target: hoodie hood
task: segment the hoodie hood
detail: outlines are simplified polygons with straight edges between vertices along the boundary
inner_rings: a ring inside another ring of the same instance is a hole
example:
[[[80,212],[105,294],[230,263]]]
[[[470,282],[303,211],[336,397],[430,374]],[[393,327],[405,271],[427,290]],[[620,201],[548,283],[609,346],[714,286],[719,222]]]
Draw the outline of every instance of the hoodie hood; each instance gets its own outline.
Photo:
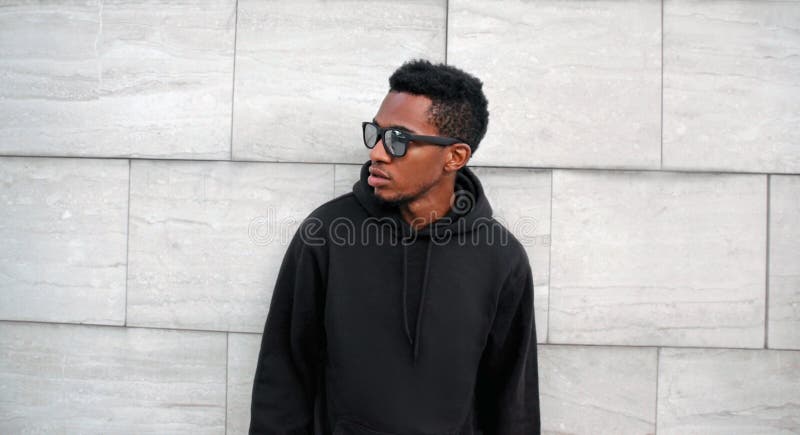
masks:
[[[472,170],[465,165],[456,174],[455,186],[450,209],[445,216],[417,230],[404,220],[398,207],[379,201],[374,194],[374,188],[367,183],[371,159],[362,165],[359,179],[353,186],[353,192],[360,205],[374,218],[387,218],[393,221],[393,236],[395,240],[402,238],[403,254],[403,316],[405,332],[412,350],[414,365],[418,360],[423,316],[428,284],[429,273],[431,268],[433,247],[447,238],[468,233],[477,227],[476,222],[492,219],[493,212],[479,180]],[[414,337],[412,337],[408,323],[408,310],[406,305],[408,273],[408,244],[422,237],[428,238],[422,283],[421,295],[416,315],[416,325]]]

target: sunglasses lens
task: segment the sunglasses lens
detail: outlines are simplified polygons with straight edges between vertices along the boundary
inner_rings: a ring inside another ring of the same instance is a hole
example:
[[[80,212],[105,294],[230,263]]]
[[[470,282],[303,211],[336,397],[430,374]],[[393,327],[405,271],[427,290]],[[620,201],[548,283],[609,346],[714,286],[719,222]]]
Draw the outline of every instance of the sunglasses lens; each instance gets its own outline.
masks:
[[[378,140],[378,132],[376,127],[372,124],[365,124],[363,134],[363,138],[365,145],[369,148],[373,148]]]
[[[384,140],[389,149],[390,149],[393,156],[402,156],[405,154],[407,143],[401,132],[394,130],[388,130],[385,135]]]

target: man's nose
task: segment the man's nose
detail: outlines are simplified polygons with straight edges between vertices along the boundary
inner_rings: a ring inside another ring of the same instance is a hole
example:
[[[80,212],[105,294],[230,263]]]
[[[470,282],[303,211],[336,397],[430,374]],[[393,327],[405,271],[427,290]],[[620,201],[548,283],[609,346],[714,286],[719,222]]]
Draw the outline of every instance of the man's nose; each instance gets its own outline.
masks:
[[[370,159],[373,161],[378,161],[391,162],[391,156],[387,153],[384,145],[383,138],[380,138],[374,147],[370,151]]]

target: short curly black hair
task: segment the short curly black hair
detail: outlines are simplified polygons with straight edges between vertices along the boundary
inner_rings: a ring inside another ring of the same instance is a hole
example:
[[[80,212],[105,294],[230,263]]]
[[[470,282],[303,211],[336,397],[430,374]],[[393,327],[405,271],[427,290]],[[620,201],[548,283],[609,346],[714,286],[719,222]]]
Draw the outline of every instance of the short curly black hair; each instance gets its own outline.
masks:
[[[402,64],[389,78],[390,91],[401,92],[429,97],[432,102],[429,112],[429,119],[438,129],[440,134],[462,139],[470,146],[472,154],[476,152],[479,144],[485,135],[488,127],[488,102],[482,90],[483,83],[477,78],[456,67],[444,64],[434,64],[424,59],[413,59]]]

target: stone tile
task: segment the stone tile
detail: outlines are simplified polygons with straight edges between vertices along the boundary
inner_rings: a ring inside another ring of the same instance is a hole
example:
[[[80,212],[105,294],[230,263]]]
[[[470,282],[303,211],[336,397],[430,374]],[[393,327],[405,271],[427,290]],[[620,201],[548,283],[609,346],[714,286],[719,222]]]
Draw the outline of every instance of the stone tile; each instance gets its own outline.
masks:
[[[449,6],[448,63],[465,69],[481,79],[489,101],[490,119],[488,131],[473,160],[476,165],[559,167],[657,168],[660,164],[661,14],[660,2],[558,1],[505,1],[501,4],[476,0],[452,0]]]
[[[162,1],[137,4],[129,1],[88,1],[73,5],[62,2],[14,2],[4,2],[0,14],[0,75],[3,79],[0,95],[0,153],[26,155],[91,156],[148,156],[186,158],[228,158],[230,154],[231,112],[235,18],[235,0],[197,0],[179,3]]]
[[[652,348],[540,345],[538,354],[540,371],[539,377],[543,434],[654,434],[655,428],[657,350]]]
[[[800,432],[800,414],[797,407],[800,399],[800,352],[792,351],[726,349],[668,349],[661,349],[659,367],[657,433],[662,435],[677,434],[719,435],[754,434],[795,434]]]
[[[731,347],[764,347],[766,228],[766,176],[748,175],[626,171],[620,172],[555,170],[553,184],[550,308],[550,343]]]
[[[495,218],[506,226],[524,245],[530,261],[534,276],[534,294],[535,320],[538,342],[545,343],[547,336],[547,324],[549,289],[551,171],[510,168],[497,168],[477,167],[472,169],[480,179],[493,210]]]
[[[550,171],[502,168],[474,167],[470,166],[480,179],[491,204],[496,218],[517,236],[526,248],[534,274],[535,306],[537,341],[544,344],[547,336],[547,310],[549,287],[550,201]],[[361,165],[336,164],[335,194],[339,195],[352,191],[352,186],[358,179]]]
[[[664,84],[663,167],[683,169],[760,172],[800,172],[800,132],[797,128],[800,110],[800,6],[798,2],[766,1],[760,2],[738,1],[712,2],[670,0],[664,3]]]
[[[352,192],[353,186],[359,179],[360,175],[361,164],[354,164],[350,165],[346,164],[335,164],[334,196],[339,196],[347,193]],[[367,158],[362,164],[366,162],[369,158]]]
[[[313,209],[332,198],[333,186],[333,165],[229,162],[153,161],[136,160],[131,167],[130,241],[128,281],[128,325],[249,332],[261,332],[281,260],[298,225]]]
[[[366,161],[369,151],[361,141],[361,121],[372,119],[388,89],[388,77],[403,61],[420,56],[439,63],[445,59],[446,0],[373,1],[369,2],[308,0],[287,2],[279,1],[239,0],[233,140],[233,154],[236,159],[252,160],[356,163]]]
[[[230,333],[228,340],[228,366],[227,421],[227,434],[246,434],[249,430],[252,393],[254,378],[261,342],[261,334]]]
[[[147,433],[196,434],[219,434],[225,431],[225,395],[226,345],[224,333],[56,324],[0,322],[0,432],[7,434],[36,433],[126,434]]]
[[[768,334],[768,347],[773,348],[783,348],[800,349],[800,226],[800,176],[790,176],[772,175],[770,179],[769,249]]]
[[[67,159],[20,157],[1,157],[0,162],[0,237],[3,246],[0,250],[0,319],[120,325],[124,323],[125,301],[127,214],[129,163],[125,160],[103,159]]]

